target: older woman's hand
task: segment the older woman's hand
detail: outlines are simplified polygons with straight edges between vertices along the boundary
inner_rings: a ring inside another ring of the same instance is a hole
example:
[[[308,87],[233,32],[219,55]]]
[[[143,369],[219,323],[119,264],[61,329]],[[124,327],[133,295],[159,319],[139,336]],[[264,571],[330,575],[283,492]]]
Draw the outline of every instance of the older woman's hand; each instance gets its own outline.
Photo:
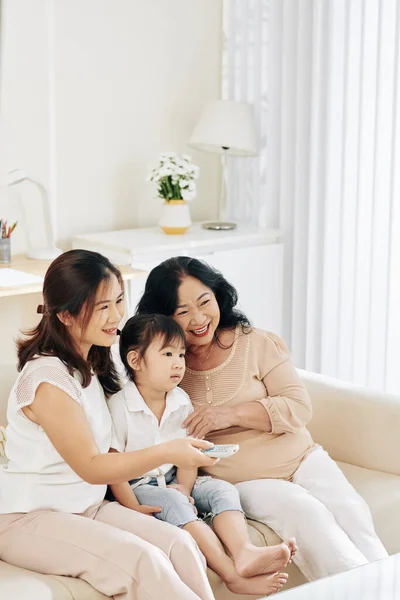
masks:
[[[199,407],[192,412],[183,423],[183,427],[187,428],[189,435],[201,439],[205,437],[210,432],[228,428],[234,424],[232,421],[233,414],[232,407],[216,406],[208,407]]]

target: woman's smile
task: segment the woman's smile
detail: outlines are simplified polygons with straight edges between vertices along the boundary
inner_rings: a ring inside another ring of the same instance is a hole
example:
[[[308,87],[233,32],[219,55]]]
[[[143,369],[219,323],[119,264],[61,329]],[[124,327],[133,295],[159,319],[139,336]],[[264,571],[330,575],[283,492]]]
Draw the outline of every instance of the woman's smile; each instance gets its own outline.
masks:
[[[207,335],[209,330],[210,324],[210,322],[209,321],[206,325],[201,328],[197,329],[190,329],[190,333],[191,333],[197,337],[202,337]]]
[[[102,329],[103,332],[109,335],[116,335],[117,333],[117,327],[113,327],[115,328],[106,329]]]

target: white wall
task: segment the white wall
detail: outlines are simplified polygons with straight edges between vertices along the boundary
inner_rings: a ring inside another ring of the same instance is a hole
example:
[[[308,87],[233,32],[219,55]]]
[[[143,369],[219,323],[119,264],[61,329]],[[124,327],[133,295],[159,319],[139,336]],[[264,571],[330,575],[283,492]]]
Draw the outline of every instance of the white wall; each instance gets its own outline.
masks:
[[[219,157],[189,150],[186,143],[205,103],[220,96],[220,61],[222,40],[221,0],[34,0],[3,0],[3,70],[1,86],[2,114],[1,171],[20,166],[49,187],[54,202],[57,237],[66,243],[73,234],[108,229],[151,225],[157,222],[161,201],[154,198],[154,188],[145,181],[148,166],[152,165],[161,151],[189,151],[201,169],[198,196],[191,208],[193,220],[216,217],[220,170]],[[27,185],[20,193],[38,209],[36,191]]]
[[[188,151],[201,168],[197,199],[191,204],[192,219],[196,220],[216,218],[220,178],[220,164],[218,156],[189,150],[186,144],[205,103],[220,96],[220,70],[222,39],[221,0],[2,0],[2,64],[1,87],[0,180],[9,169],[21,168],[48,187],[52,198],[57,236],[66,249],[73,234],[109,229],[152,225],[157,223],[161,205],[151,184],[145,182],[147,167],[152,165],[161,151]],[[3,333],[0,351],[0,362],[14,362],[14,339],[20,326],[34,325],[37,319],[35,311],[40,295],[9,300],[0,299],[0,325]],[[42,235],[39,197],[35,188],[26,183],[11,191],[0,190],[0,213],[11,219],[20,217],[17,198],[22,198],[29,210],[29,226]],[[13,252],[24,251],[24,226],[21,222],[14,233]]]
[[[49,141],[49,125],[50,103],[48,63],[48,0],[37,0],[33,2],[26,0],[1,0],[1,62],[0,85],[0,181],[4,184],[4,176],[7,170],[21,167],[38,180],[48,186],[50,180]],[[25,228],[27,224],[22,222],[17,199],[24,197],[31,229],[36,230],[41,224],[40,199],[34,186],[25,183],[16,188],[0,191],[0,215],[11,220],[18,218],[20,222],[13,236],[13,251],[19,251],[25,248]]]

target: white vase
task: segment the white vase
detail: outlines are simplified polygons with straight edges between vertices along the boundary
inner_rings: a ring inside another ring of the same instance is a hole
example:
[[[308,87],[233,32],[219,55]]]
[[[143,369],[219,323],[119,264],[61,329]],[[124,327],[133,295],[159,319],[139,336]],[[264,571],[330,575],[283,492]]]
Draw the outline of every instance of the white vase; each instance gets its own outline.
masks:
[[[166,234],[183,234],[188,230],[191,224],[190,210],[188,205],[184,200],[178,199],[180,200],[172,200],[164,202],[161,217],[159,221],[159,225]]]

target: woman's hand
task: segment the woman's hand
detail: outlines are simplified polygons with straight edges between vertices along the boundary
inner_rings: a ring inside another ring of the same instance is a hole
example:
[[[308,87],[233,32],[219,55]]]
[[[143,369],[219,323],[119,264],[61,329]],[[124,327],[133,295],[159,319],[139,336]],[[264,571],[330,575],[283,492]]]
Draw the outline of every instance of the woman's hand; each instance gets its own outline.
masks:
[[[164,449],[165,462],[173,464],[183,469],[189,469],[198,468],[204,466],[212,466],[220,459],[214,459],[199,451],[202,449],[212,448],[213,444],[204,440],[190,438],[186,438],[173,440],[160,445],[159,447]]]
[[[188,434],[196,438],[202,439],[210,432],[228,428],[234,424],[232,421],[232,415],[233,411],[232,407],[216,406],[199,407],[192,412],[183,423],[183,427],[187,427]]]

